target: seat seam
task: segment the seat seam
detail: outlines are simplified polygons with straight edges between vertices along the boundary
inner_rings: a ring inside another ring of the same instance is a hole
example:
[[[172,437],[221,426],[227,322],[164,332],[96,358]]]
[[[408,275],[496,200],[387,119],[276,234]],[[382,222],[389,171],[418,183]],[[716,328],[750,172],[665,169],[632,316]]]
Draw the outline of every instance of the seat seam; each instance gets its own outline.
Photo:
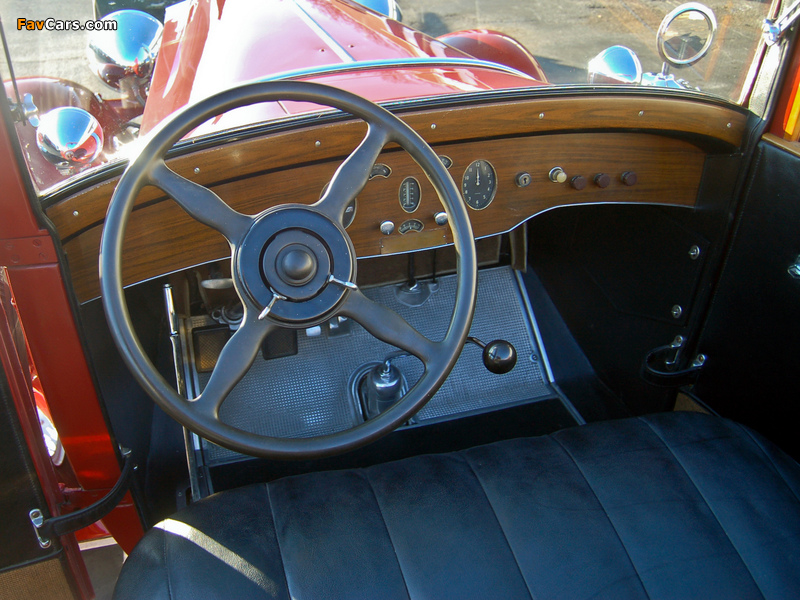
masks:
[[[699,495],[709,510],[732,547],[736,552],[751,579],[763,598],[765,598],[764,592],[759,585],[754,576],[749,566],[742,555],[739,549],[730,536],[720,520],[716,512],[712,506],[682,462],[670,447],[667,442],[653,426],[649,421],[640,417],[640,421],[646,424],[658,439],[680,467]]]
[[[631,557],[626,545],[604,505],[598,496],[592,485],[589,481],[585,473],[572,454],[562,442],[556,436],[552,436],[552,439],[558,444],[573,463],[583,478],[589,489],[591,491],[605,515],[609,524],[615,533],[628,559],[631,566],[638,577],[642,590],[647,598],[652,598],[645,586],[640,573],[637,567]]]
[[[745,433],[746,433],[769,463],[773,470],[778,475],[795,499],[800,503],[800,497],[791,486],[785,476],[783,475],[770,455],[756,436],[746,427],[738,423],[733,423],[736,425]]]
[[[275,537],[283,574],[284,576],[285,588],[290,599],[295,599],[294,595],[291,591],[288,581],[288,577],[284,560],[276,523],[273,504],[271,499],[270,484],[265,482],[264,487],[266,493],[270,510],[270,515],[272,520]]]
[[[403,569],[397,551],[396,547],[389,530],[388,525],[379,502],[378,497],[367,471],[363,470],[357,471],[367,483],[375,501],[375,503],[384,526],[387,536],[392,548],[406,593],[407,598],[411,600],[411,596]]]
[[[497,513],[481,480],[471,463],[467,455],[461,453],[461,457],[472,473],[479,485],[491,510],[500,531],[510,551],[522,579],[528,591],[531,600],[535,600],[536,596],[534,595],[526,578],[522,570],[515,552],[497,515]]]
[[[162,535],[163,539],[163,556],[166,576],[167,592],[168,598],[172,599],[173,598],[169,568],[167,554],[167,545],[168,537],[166,532],[164,531]]]

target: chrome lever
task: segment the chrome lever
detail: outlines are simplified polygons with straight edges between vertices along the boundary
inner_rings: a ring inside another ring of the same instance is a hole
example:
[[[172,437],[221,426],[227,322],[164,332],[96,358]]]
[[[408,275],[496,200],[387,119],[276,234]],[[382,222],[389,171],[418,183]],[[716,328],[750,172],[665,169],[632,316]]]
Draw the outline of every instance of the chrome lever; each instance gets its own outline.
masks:
[[[263,320],[271,311],[277,301],[282,300],[288,299],[284,296],[275,292],[275,291],[271,289],[273,296],[271,300],[258,316],[258,320]]]
[[[328,278],[328,283],[333,283],[338,285],[347,289],[356,290],[359,288],[355,283],[347,281],[343,281],[338,279],[331,273]]]

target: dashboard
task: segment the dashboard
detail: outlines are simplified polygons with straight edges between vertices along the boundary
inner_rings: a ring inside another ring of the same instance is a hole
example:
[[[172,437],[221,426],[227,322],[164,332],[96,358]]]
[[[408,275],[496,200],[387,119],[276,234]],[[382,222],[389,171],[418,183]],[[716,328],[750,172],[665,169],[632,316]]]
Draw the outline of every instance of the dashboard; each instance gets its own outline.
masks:
[[[695,207],[706,156],[712,151],[730,151],[741,144],[746,125],[744,113],[723,105],[692,100],[612,95],[547,98],[443,108],[400,115],[434,148],[457,184],[468,207],[475,236],[481,238],[508,232],[536,215],[558,207],[596,203],[632,203]],[[254,214],[282,203],[315,203],[343,159],[356,147],[367,131],[364,122],[345,121],[274,132],[171,158],[168,165],[181,175],[208,187],[239,212]],[[442,206],[429,181],[409,155],[390,143],[373,166],[372,177],[348,211],[348,231],[359,258],[396,254],[444,246],[453,242]],[[141,191],[127,230],[123,260],[123,279],[128,285],[229,256],[229,246],[221,235],[193,220],[156,188]],[[104,216],[117,179],[97,184],[58,201],[45,210],[62,240],[78,301],[85,302],[99,296],[97,263]]]

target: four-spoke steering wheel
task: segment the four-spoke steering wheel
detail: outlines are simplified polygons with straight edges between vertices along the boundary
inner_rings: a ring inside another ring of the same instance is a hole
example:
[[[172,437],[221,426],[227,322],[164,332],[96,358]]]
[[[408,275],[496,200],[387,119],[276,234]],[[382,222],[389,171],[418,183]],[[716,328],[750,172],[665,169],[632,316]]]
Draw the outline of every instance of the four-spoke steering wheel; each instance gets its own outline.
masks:
[[[127,167],[112,197],[101,240],[100,275],[103,304],[112,334],[126,364],[149,395],[173,418],[203,437],[235,451],[256,456],[276,458],[304,458],[325,456],[358,447],[394,430],[422,408],[442,384],[458,358],[470,328],[476,298],[477,262],[469,218],[455,183],[433,150],[405,123],[381,107],[343,90],[306,82],[260,82],[229,89],[184,109],[151,135],[137,158]],[[160,188],[192,217],[220,232],[231,245],[233,285],[244,307],[243,322],[224,347],[203,392],[196,399],[183,399],[152,365],[136,337],[125,302],[121,274],[122,245],[128,219],[139,191],[148,184]],[[402,399],[385,412],[344,432],[308,438],[276,438],[255,434],[228,425],[220,419],[220,406],[251,366],[265,337],[278,327],[307,328],[339,315],[352,318],[377,338],[413,354],[424,363],[424,374]],[[284,204],[249,217],[232,209],[212,191],[173,172],[164,162],[168,150],[192,129],[221,113],[255,103],[282,100],[308,102],[334,107],[366,121],[368,135],[336,171],[321,199],[312,205]],[[395,142],[411,155],[431,181],[448,215],[457,254],[457,296],[447,332],[440,342],[425,337],[394,312],[364,296],[356,284],[356,253],[343,224],[346,209],[367,183],[373,165],[388,142]]]

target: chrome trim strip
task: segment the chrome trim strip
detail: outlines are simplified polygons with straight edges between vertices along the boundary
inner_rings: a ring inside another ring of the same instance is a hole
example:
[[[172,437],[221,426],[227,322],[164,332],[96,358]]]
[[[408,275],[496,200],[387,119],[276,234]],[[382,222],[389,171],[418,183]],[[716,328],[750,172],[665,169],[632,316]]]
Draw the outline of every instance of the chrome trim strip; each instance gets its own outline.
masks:
[[[596,202],[557,204],[530,215],[504,230],[473,237],[476,241],[493,237],[509,233],[514,229],[536,217],[551,211],[566,207],[610,205],[643,206],[662,206],[687,209],[692,210],[696,208],[694,205],[659,203],[654,203],[645,201],[631,202],[616,201],[616,202],[602,201]],[[382,253],[358,256],[359,260],[363,259],[374,258],[385,256],[398,256],[411,253],[448,247],[453,246],[453,242],[444,242],[439,244],[384,254]],[[173,272],[178,272],[184,270],[184,267]],[[216,260],[223,260],[230,257],[224,257]],[[150,279],[162,276],[158,275]],[[134,283],[124,287],[135,285]],[[382,235],[380,239],[384,239]],[[215,261],[207,261],[210,263]]]
[[[183,350],[188,347],[184,344],[185,336],[183,327],[176,313],[171,284],[166,284],[162,287],[169,328],[170,341],[172,346],[173,361],[178,393],[185,398],[189,398],[190,393],[187,382],[191,382],[191,372],[186,354]],[[189,431],[186,427],[182,427],[184,439],[184,446],[191,491],[193,502],[203,497],[200,490],[199,480],[197,474],[198,467],[196,459],[196,442],[191,437],[196,435]]]
[[[517,286],[517,292],[524,306],[528,319],[528,323],[531,336],[534,339],[540,353],[541,363],[544,367],[545,375],[549,384],[555,384],[554,378],[548,357],[532,307],[529,300],[525,286],[519,271],[514,270],[514,274]]]
[[[571,415],[579,426],[586,425],[587,422],[557,384],[553,382],[552,387],[566,409]]]
[[[531,80],[530,76],[522,72],[507,66],[485,60],[441,57],[410,57],[401,59],[384,59],[353,62],[342,64],[323,65],[301,69],[286,71],[253,80],[254,81],[293,80],[316,76],[391,68],[412,68],[419,67],[442,68],[481,68],[497,71]]]
[[[296,0],[293,3],[297,11],[299,16],[334,52],[340,59],[346,63],[353,63],[357,60],[327,32]]]
[[[524,305],[528,318],[528,323],[533,332],[534,337],[540,353],[541,363],[544,367],[545,372],[548,382],[560,401],[575,420],[578,425],[585,425],[586,421],[555,381],[545,346],[525,286],[522,275],[519,271],[514,271],[519,294]]]

